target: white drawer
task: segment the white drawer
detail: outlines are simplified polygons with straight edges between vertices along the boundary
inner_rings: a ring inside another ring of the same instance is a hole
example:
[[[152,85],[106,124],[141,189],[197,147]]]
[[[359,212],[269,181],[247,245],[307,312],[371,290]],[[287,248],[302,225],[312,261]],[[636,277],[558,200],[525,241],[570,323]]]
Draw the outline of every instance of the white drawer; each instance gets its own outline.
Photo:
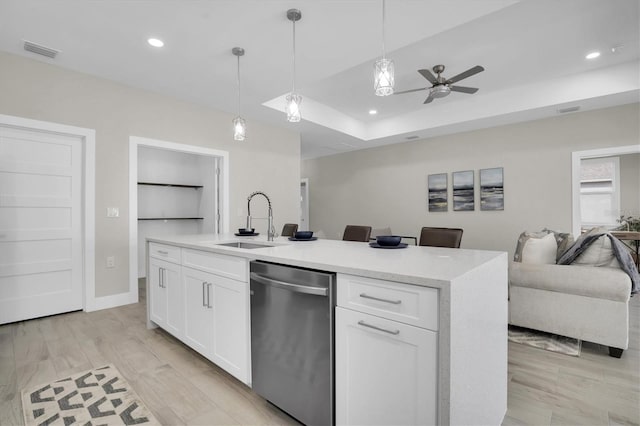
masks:
[[[149,256],[152,257],[175,263],[181,263],[181,248],[174,246],[150,242],[149,245]]]
[[[337,274],[337,305],[343,307],[412,325],[436,331],[438,330],[438,290],[431,288],[343,274]]]
[[[187,249],[183,249],[183,266],[186,266],[215,274],[221,276],[244,282],[248,282],[248,261],[242,257],[231,256],[197,250]]]

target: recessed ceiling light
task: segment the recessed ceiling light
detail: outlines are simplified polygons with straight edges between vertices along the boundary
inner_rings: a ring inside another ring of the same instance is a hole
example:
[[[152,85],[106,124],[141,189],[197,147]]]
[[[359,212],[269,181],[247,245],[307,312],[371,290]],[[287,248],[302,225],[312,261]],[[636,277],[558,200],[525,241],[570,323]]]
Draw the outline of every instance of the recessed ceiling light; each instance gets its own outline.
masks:
[[[148,41],[149,44],[154,47],[162,47],[164,46],[164,42],[162,40],[154,38],[149,38]]]
[[[588,53],[585,57],[587,59],[594,59],[600,56],[600,52],[598,51]]]
[[[370,109],[369,112],[370,115],[375,115],[377,114],[377,110],[373,109]]]

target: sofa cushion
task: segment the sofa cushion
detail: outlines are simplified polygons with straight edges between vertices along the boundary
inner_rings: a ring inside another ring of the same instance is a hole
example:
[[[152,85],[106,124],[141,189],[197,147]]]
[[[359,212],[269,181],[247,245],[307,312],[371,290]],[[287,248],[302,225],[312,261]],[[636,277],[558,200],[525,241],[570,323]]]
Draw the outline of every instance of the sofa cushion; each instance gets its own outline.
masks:
[[[518,243],[514,257],[514,261],[518,261],[523,263],[542,264],[555,264],[557,251],[557,246],[555,238],[553,234],[549,234],[545,232],[523,232],[518,239]]]
[[[533,288],[550,291],[625,302],[629,300],[631,288],[631,280],[625,272],[620,269],[605,267],[595,268],[590,266],[570,265],[529,264],[516,262],[511,262],[509,266],[509,286],[516,286]]]

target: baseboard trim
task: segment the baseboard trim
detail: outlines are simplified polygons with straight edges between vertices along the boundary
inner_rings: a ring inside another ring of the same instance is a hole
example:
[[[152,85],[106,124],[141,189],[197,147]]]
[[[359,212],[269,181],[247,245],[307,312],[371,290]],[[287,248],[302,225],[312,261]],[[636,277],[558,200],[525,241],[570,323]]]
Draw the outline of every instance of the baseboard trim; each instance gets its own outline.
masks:
[[[85,311],[89,312],[113,308],[121,306],[138,302],[138,296],[137,292],[126,292],[118,294],[94,298],[92,301],[88,301]]]

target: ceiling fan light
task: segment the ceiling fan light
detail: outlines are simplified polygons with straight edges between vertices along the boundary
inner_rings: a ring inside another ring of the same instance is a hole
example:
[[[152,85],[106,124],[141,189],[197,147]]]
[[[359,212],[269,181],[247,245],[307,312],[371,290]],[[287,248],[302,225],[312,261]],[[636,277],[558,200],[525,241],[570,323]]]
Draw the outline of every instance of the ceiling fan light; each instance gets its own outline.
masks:
[[[286,104],[285,109],[287,116],[287,120],[290,122],[298,122],[301,120],[300,105],[302,101],[302,97],[298,94],[292,92],[286,96]]]
[[[239,141],[244,141],[246,137],[246,123],[245,121],[242,117],[238,116],[233,119],[234,135],[234,140]]]
[[[394,70],[394,64],[393,60],[382,58],[375,62],[374,67],[374,84],[375,94],[378,96],[388,96],[393,94],[394,90],[395,75]]]
[[[431,97],[436,98],[441,98],[446,96],[450,94],[451,90],[448,86],[443,84],[444,85],[439,85],[432,87],[430,93],[431,93]]]

